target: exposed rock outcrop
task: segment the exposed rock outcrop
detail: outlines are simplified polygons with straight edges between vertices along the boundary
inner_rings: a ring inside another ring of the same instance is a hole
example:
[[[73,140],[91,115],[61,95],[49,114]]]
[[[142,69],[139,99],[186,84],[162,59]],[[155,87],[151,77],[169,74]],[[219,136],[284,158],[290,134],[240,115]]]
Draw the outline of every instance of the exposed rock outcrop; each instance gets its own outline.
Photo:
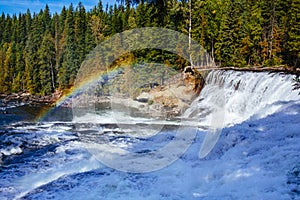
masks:
[[[53,94],[45,96],[39,95],[33,95],[29,93],[14,93],[7,95],[9,94],[0,94],[0,98],[2,103],[5,104],[12,102],[19,104],[23,103],[28,104],[34,105],[37,104],[45,104],[52,105],[62,96],[62,92],[60,91],[55,91]]]
[[[135,100],[149,105],[143,107],[143,108],[147,107],[149,114],[155,116],[163,116],[169,118],[173,118],[182,114],[189,106],[202,89],[205,83],[204,79],[200,73],[195,69],[191,67],[186,67],[183,72],[176,75],[166,82],[165,86],[160,86],[153,89],[148,92],[144,92],[139,95]]]

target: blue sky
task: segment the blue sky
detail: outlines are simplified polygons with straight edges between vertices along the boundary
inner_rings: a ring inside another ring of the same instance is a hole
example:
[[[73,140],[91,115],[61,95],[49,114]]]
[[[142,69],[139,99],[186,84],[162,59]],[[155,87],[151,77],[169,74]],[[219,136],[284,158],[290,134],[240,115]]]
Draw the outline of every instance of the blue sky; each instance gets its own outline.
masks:
[[[15,13],[17,14],[21,12],[21,13],[25,13],[28,7],[30,9],[31,13],[40,11],[40,9],[44,9],[47,3],[49,7],[52,14],[56,12],[60,13],[61,10],[63,6],[64,6],[68,7],[72,2],[75,8],[80,0],[51,0],[53,1],[45,0],[0,0],[0,15],[3,11],[5,14],[9,14],[11,15]],[[98,0],[81,0],[81,1],[88,12],[91,8],[98,4]],[[104,8],[107,3],[112,4],[113,4],[117,1],[115,0],[102,0],[102,1]]]

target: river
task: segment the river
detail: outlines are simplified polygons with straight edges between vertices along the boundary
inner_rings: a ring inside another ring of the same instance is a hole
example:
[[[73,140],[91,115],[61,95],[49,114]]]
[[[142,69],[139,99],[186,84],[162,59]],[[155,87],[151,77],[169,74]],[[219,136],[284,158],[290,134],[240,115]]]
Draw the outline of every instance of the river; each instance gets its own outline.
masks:
[[[98,110],[95,114],[88,113],[80,117],[73,117],[71,108],[54,108],[13,103],[8,104],[0,103],[0,199],[156,199],[293,199],[300,199],[300,130],[300,100],[299,91],[293,90],[293,76],[279,73],[255,72],[213,71],[207,76],[206,84],[201,93],[179,119],[173,121],[141,118],[130,118],[130,123],[125,126],[114,121],[115,110]],[[166,159],[152,166],[151,160],[160,159],[154,152],[179,140],[178,145],[173,145],[164,156],[172,156],[176,151],[177,159]],[[137,164],[139,161],[131,160],[120,166],[127,154],[145,156],[147,163]],[[119,112],[118,119],[123,115],[126,119],[126,114]],[[113,162],[108,161],[107,154],[112,158]],[[187,145],[181,152],[180,145]],[[97,157],[102,152],[105,156]],[[146,165],[150,169],[144,171]],[[178,137],[179,132],[185,133]]]

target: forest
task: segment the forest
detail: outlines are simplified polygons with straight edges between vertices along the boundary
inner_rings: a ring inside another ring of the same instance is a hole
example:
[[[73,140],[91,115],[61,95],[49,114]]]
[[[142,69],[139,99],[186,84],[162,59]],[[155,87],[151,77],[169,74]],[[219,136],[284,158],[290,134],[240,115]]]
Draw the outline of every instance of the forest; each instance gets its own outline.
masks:
[[[76,78],[77,72],[85,58],[96,46],[106,39],[115,34],[123,31],[141,27],[162,27],[188,34],[208,51],[217,65],[221,67],[266,67],[287,66],[295,69],[300,67],[300,0],[182,0],[161,0],[121,1],[113,5],[103,5],[101,1],[94,8],[87,10],[82,3],[62,8],[61,13],[51,13],[47,5],[37,13],[31,13],[29,9],[24,13],[15,14],[11,16],[4,13],[0,16],[0,93],[8,94],[12,93],[27,92],[33,94],[48,95],[58,90],[64,90],[72,87]],[[167,63],[178,68],[184,67],[187,63],[175,55],[168,55],[162,56],[158,50],[151,50],[145,51],[141,50],[127,55],[132,60],[137,60],[141,57],[163,63]]]

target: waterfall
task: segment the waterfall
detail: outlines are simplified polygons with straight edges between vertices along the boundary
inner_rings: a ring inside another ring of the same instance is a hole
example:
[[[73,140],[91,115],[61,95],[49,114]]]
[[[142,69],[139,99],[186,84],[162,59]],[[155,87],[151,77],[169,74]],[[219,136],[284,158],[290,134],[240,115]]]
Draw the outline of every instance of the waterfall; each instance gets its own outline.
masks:
[[[259,72],[217,71],[211,71],[206,78],[206,84],[201,93],[193,102],[188,110],[187,109],[182,118],[186,118],[197,121],[200,125],[215,128],[228,126],[240,123],[251,118],[262,118],[275,112],[284,106],[287,102],[292,101],[299,100],[300,96],[298,95],[299,91],[293,90],[293,82],[294,76],[279,73]]]

